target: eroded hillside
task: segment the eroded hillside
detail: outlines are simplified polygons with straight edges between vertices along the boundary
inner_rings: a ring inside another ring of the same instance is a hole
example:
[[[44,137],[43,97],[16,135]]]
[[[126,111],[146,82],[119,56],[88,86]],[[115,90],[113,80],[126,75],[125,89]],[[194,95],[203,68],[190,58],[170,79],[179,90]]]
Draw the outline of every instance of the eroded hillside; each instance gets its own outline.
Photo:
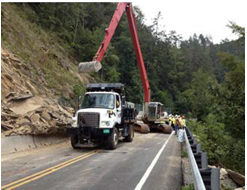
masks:
[[[59,46],[52,34],[48,34],[36,25],[27,20],[29,9],[24,11],[14,4],[2,3],[1,8],[2,22],[2,26],[1,40],[2,44],[1,53],[1,117],[2,135],[35,134],[45,134],[61,132],[70,124],[72,115],[71,106],[76,104],[76,97],[74,91],[75,85],[83,87],[87,82],[94,80],[88,75],[79,75],[77,72],[77,67],[74,60],[72,60],[63,48]]]

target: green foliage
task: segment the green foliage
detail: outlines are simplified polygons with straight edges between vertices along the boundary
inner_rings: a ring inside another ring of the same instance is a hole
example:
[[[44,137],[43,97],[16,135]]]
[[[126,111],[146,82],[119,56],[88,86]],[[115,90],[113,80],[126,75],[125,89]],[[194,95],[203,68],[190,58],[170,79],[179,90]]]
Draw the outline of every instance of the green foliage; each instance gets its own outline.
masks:
[[[188,157],[187,151],[185,150],[184,149],[181,153],[181,157],[184,158],[184,157]]]
[[[245,93],[245,64],[243,60],[237,60],[233,55],[222,54],[221,56],[222,62],[226,67],[228,71],[225,75],[225,80],[220,89],[218,96],[218,104],[221,110],[226,116],[224,122],[228,125],[227,130],[231,132],[232,135],[237,138],[244,138],[245,130]]]
[[[165,105],[167,106],[165,107],[173,107],[173,103],[172,98],[168,93],[168,92],[164,90],[165,91],[158,91],[157,96],[157,101],[159,101],[163,103]]]
[[[190,90],[189,89],[183,92],[183,94],[187,99],[189,103],[192,113],[198,120],[201,120],[210,113],[213,101],[214,101],[214,95],[212,92],[218,88],[217,86],[218,86],[217,82],[215,78],[209,74],[205,73],[202,69],[199,69],[198,71],[192,74],[193,80],[192,78]]]
[[[226,128],[225,124],[218,121],[218,117],[210,113],[206,118],[204,122],[200,122],[193,120],[189,120],[189,125],[194,134],[198,136],[199,141],[202,145],[204,151],[207,152],[210,164],[219,164],[228,168],[244,173],[245,171],[245,152],[244,139],[231,137],[231,133],[227,133],[225,129]]]
[[[245,38],[245,28],[238,25],[234,22],[233,21],[229,21],[231,22],[227,25],[231,30],[232,28],[232,33],[237,34],[239,37],[238,41],[242,41],[244,44]]]
[[[194,185],[192,184],[188,184],[187,186],[183,186],[182,189],[183,190],[195,190],[194,187]]]
[[[73,91],[75,96],[79,98],[79,97],[84,95],[85,91],[85,87],[83,86],[81,85],[83,84],[74,84],[73,87]]]
[[[73,92],[75,97],[74,98],[74,102],[73,106],[75,109],[76,110],[80,108],[80,105],[83,99],[83,97],[86,91],[85,87],[81,84],[74,84],[73,87]]]
[[[110,83],[115,83],[119,81],[120,77],[119,78],[120,74],[121,73],[117,72],[116,68],[112,67],[113,68],[109,68],[109,70],[107,72],[107,79],[109,80],[106,80]]]

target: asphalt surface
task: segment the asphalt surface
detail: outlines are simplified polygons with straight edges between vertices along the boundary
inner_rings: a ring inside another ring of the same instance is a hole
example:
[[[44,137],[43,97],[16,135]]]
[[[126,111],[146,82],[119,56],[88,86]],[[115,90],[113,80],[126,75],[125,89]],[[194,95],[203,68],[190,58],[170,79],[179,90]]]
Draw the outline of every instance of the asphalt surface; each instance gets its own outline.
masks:
[[[175,135],[170,135],[159,133],[140,134],[136,133],[133,143],[120,142],[117,150],[107,150],[102,147],[91,149],[85,149],[75,150],[70,146],[70,142],[66,142],[61,144],[43,148],[19,154],[10,155],[2,157],[1,166],[1,173],[2,189],[17,189],[28,190],[33,189],[37,190],[52,189],[95,190],[136,190],[139,183],[139,189],[146,190],[181,190],[181,159],[180,155],[181,147]],[[162,146],[164,150],[161,152]],[[156,156],[160,153],[159,157]]]

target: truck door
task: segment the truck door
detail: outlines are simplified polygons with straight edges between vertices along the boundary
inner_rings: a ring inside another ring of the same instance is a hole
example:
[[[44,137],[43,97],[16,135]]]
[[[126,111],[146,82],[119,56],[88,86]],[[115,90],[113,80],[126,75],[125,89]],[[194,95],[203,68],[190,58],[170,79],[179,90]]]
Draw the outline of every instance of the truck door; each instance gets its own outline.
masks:
[[[118,95],[116,95],[116,113],[117,123],[120,124],[121,124],[121,119],[122,115],[121,110],[121,103],[120,96]]]

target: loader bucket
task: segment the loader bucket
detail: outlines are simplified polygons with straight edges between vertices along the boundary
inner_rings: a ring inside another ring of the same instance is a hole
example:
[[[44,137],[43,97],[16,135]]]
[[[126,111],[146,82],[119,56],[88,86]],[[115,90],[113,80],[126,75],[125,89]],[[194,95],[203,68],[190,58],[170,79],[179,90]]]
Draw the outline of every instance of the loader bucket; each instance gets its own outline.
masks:
[[[98,72],[102,67],[101,63],[98,61],[93,61],[89,62],[85,62],[79,63],[78,68],[78,72],[81,73],[87,73],[94,72]]]

